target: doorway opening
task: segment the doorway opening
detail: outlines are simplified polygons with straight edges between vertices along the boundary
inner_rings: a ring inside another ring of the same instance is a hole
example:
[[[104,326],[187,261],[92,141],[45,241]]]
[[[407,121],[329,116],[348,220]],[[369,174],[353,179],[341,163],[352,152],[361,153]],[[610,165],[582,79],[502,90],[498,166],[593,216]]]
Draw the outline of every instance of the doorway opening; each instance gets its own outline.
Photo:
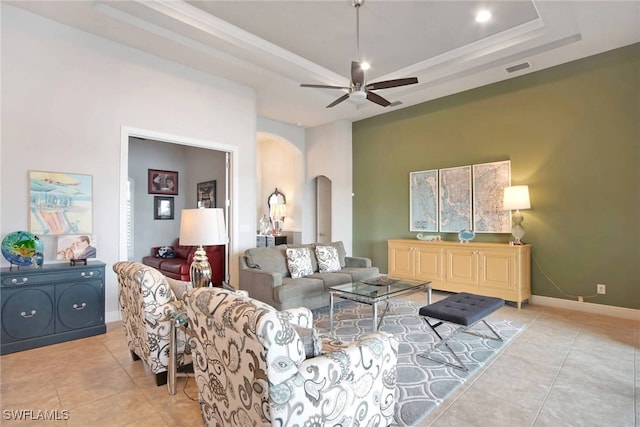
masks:
[[[131,151],[130,139],[139,139],[161,143],[166,143],[222,152],[225,158],[225,178],[218,188],[221,200],[217,201],[217,206],[224,209],[229,239],[225,252],[225,281],[229,280],[229,258],[234,248],[238,247],[236,227],[238,220],[234,202],[237,198],[237,192],[232,183],[237,180],[236,171],[237,147],[222,144],[211,141],[199,140],[187,137],[128,127],[121,127],[121,155],[120,182],[119,255],[120,260],[130,259],[129,249],[131,245],[129,233],[131,220],[127,216],[129,212],[129,163]],[[187,174],[183,174],[182,178],[188,184],[183,186],[181,191],[185,194],[182,203],[185,207],[195,207],[185,204],[185,197],[196,198],[195,184],[189,180]],[[179,214],[175,216],[177,220],[169,226],[179,230]],[[140,262],[139,257],[134,247],[135,256],[133,260]],[[143,185],[147,182],[143,178],[142,183],[138,182],[139,185]],[[132,227],[136,233],[141,227]],[[178,237],[179,231],[174,233]],[[196,176],[193,180],[199,180]],[[145,167],[143,173],[147,172]],[[140,205],[141,201],[136,204]]]

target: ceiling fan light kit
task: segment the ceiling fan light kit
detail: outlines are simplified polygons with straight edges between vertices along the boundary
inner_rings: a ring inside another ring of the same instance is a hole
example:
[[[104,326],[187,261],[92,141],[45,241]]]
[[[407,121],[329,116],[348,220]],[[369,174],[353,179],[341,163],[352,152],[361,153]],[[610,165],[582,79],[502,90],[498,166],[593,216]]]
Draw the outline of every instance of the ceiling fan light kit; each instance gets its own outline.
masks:
[[[356,90],[358,91],[352,91],[349,95],[349,100],[357,104],[363,104],[367,99],[367,95],[365,91],[361,90]]]
[[[392,103],[376,93],[371,91],[415,84],[419,83],[416,77],[396,79],[366,84],[364,74],[364,70],[369,69],[369,64],[360,61],[359,31],[359,8],[364,4],[365,0],[352,0],[352,6],[356,8],[356,60],[351,62],[351,81],[349,87],[328,85],[308,84],[301,84],[301,87],[314,88],[347,90],[349,91],[325,107],[330,108],[348,99],[352,102],[357,104],[361,104],[368,100],[381,106],[386,107]]]

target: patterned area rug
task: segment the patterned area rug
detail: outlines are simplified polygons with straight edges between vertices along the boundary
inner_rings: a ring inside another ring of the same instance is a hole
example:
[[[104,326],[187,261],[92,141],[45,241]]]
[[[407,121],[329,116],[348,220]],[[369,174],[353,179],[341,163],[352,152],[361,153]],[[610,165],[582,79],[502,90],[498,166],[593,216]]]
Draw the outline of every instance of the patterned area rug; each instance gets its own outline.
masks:
[[[419,356],[418,354],[431,351],[430,357],[455,363],[454,359],[442,344],[434,345],[438,340],[424,320],[417,314],[419,308],[425,304],[399,299],[390,300],[389,309],[384,318],[380,330],[393,334],[399,342],[399,352],[397,369],[396,422],[395,426],[414,426],[447,398],[460,386],[473,377],[486,362],[495,357],[510,340],[524,329],[526,324],[504,320],[489,315],[486,319],[505,341],[492,340],[459,331],[449,340],[449,344],[467,367],[466,371],[447,366]],[[355,337],[371,332],[372,328],[372,306],[349,301],[339,301],[336,305],[334,316],[334,335],[344,342],[350,342]],[[322,334],[329,334],[329,308],[313,310],[315,326]],[[459,326],[445,323],[437,329],[444,338],[448,336]],[[482,334],[493,335],[481,321],[472,329]]]

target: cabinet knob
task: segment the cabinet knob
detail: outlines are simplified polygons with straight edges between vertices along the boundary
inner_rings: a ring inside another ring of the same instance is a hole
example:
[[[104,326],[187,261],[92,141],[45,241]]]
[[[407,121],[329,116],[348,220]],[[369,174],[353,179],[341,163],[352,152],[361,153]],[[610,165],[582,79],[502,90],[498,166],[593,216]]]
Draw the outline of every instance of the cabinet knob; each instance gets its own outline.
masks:
[[[19,314],[24,318],[30,318],[36,315],[36,310],[31,310],[30,314],[28,314],[25,312],[24,311]]]
[[[89,278],[93,276],[94,272],[92,271],[90,272],[81,272],[81,276],[84,278]]]
[[[87,305],[87,304],[83,302],[80,306],[76,303],[73,304],[73,307],[74,309],[79,311],[84,309]]]
[[[12,280],[12,284],[15,284],[20,285],[26,283],[28,280],[28,278],[23,276],[22,281],[18,282],[18,279],[14,278]]]

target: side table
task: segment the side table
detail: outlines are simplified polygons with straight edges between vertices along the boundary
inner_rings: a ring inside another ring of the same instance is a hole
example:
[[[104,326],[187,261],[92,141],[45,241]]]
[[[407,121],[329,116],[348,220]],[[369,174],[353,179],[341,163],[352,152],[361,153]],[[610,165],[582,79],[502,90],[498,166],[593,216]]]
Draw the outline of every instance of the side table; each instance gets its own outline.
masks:
[[[178,345],[177,334],[179,330],[184,330],[187,342],[185,345],[187,345],[189,340],[188,322],[186,310],[184,308],[177,311],[171,311],[170,314],[173,319],[170,330],[170,345],[168,369],[167,384],[170,396],[176,394],[175,386],[177,377],[187,377],[190,375],[185,372],[178,372],[177,360],[178,354]]]

